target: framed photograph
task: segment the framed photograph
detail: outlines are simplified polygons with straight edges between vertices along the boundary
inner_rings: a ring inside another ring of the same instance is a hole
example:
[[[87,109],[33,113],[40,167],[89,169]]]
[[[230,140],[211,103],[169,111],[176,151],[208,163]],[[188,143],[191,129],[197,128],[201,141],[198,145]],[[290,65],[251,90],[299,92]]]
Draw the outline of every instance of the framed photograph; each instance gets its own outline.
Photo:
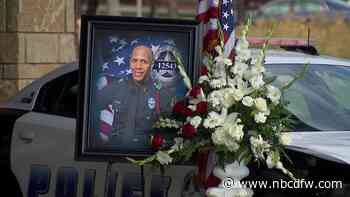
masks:
[[[127,157],[142,158],[154,153],[150,143],[150,132],[156,120],[164,113],[171,113],[173,105],[178,101],[183,99],[188,90],[179,71],[179,66],[175,58],[180,59],[188,76],[194,82],[197,78],[199,69],[194,66],[198,64],[199,44],[198,40],[199,34],[199,25],[196,21],[188,20],[157,19],[128,17],[102,16],[82,16],[81,24],[80,73],[80,83],[79,106],[77,123],[76,156],[77,160],[123,160]]]

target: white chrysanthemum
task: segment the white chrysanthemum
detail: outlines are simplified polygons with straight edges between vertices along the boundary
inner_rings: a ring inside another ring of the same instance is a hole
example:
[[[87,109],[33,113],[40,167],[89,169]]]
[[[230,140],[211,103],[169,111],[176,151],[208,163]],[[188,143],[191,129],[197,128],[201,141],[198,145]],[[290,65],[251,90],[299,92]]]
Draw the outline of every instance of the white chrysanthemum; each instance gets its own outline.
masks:
[[[224,121],[221,115],[215,112],[211,112],[207,115],[209,116],[204,120],[203,125],[206,128],[214,128],[218,126],[221,126],[222,125]]]
[[[229,151],[234,152],[238,150],[239,149],[239,145],[236,141],[227,139],[225,141],[225,145],[228,149]]]
[[[264,140],[261,135],[256,136],[258,137],[252,136],[250,138],[251,149],[253,153],[253,154],[256,159],[265,159],[264,153],[268,152],[271,146],[268,142],[264,141]]]
[[[267,97],[271,100],[273,104],[277,105],[279,102],[281,97],[281,93],[279,89],[278,88],[271,85],[268,85],[267,88]]]
[[[226,85],[226,81],[224,77],[219,78],[210,80],[210,82],[209,82],[211,87],[214,88],[221,88],[225,86]]]
[[[256,109],[260,112],[266,112],[268,110],[267,105],[267,103],[265,99],[261,97],[259,97],[255,99],[254,102]]]
[[[256,123],[265,123],[267,118],[265,114],[266,113],[260,112],[259,112],[254,115],[254,119]]]
[[[248,65],[245,63],[238,61],[236,61],[234,66],[231,68],[231,72],[234,74],[238,75],[242,77],[245,72],[248,68]]]
[[[232,106],[235,102],[235,94],[233,89],[231,88],[227,88],[222,90],[221,89],[222,95],[222,105],[226,108],[228,108]]]
[[[196,128],[198,128],[198,127],[201,123],[202,122],[202,118],[200,116],[196,116],[192,118],[191,117],[190,124]]]
[[[288,133],[281,133],[279,136],[279,142],[284,145],[288,145],[290,144],[292,140],[290,134]]]
[[[243,125],[237,124],[231,126],[225,127],[226,131],[226,132],[230,138],[234,139],[235,141],[239,141],[243,138],[244,134],[243,129]]]
[[[249,96],[244,96],[246,97],[243,97],[242,101],[243,105],[248,106],[246,107],[250,107],[254,105],[254,99],[253,98]]]
[[[211,135],[211,139],[212,139],[214,144],[219,145],[221,145],[225,143],[224,139],[225,141],[225,137],[226,138],[224,129],[222,127],[218,127],[220,128],[215,129],[214,133]]]
[[[172,157],[171,158],[169,154],[163,151],[158,151],[156,155],[156,159],[158,160],[161,165],[166,165],[172,162],[173,158]]]
[[[220,90],[216,90],[216,91],[211,92],[208,97],[208,102],[214,107],[220,107],[221,105],[221,101],[223,97],[222,92]]]
[[[259,89],[265,85],[265,83],[263,79],[263,75],[259,74],[257,75],[252,75],[254,76],[250,78],[249,81],[252,87],[257,90],[258,89]]]

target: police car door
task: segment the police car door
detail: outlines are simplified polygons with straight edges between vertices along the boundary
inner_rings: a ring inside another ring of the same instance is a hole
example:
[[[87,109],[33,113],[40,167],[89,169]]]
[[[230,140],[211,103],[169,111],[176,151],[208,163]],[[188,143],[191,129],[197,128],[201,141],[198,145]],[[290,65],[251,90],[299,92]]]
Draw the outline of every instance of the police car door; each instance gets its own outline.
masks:
[[[75,71],[61,76],[49,82],[41,88],[33,111],[26,114],[16,121],[12,138],[11,151],[11,167],[18,180],[23,194],[28,197],[39,196],[55,196],[59,197],[72,196],[72,197],[79,196],[89,197],[96,196],[120,196],[127,197],[140,196],[142,189],[140,168],[128,163],[116,163],[112,165],[110,175],[106,176],[107,164],[102,162],[87,162],[75,161],[74,156],[77,96],[78,86],[78,73]],[[187,183],[191,180],[191,176],[195,170],[193,166],[178,166],[167,170],[165,176],[161,176],[159,172],[155,172],[149,168],[145,168],[145,196],[159,197],[192,196],[193,190]]]
[[[14,126],[11,147],[11,167],[20,185],[23,195],[28,197],[37,196],[42,193],[45,196],[82,196],[84,180],[84,176],[93,177],[97,194],[103,192],[105,164],[101,163],[83,162],[75,162],[74,157],[76,104],[77,104],[78,76],[77,70],[61,76],[47,83],[40,89],[34,109],[17,120]]]

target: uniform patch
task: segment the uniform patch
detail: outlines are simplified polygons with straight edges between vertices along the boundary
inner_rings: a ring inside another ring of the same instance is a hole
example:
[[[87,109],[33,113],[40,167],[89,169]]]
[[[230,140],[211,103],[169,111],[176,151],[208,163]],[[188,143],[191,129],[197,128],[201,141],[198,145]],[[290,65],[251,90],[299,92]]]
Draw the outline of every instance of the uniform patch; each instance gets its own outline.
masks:
[[[150,109],[154,109],[156,104],[155,98],[151,97],[149,98],[148,99],[148,106]]]

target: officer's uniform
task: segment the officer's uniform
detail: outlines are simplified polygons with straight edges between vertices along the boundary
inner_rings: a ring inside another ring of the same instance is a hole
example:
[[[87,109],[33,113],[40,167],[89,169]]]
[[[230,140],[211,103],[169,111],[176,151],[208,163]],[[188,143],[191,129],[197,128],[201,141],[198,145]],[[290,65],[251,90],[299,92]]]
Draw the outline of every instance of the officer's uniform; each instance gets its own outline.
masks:
[[[107,106],[111,104],[114,112],[113,125],[113,129],[107,145],[125,151],[139,149],[143,150],[151,147],[150,144],[149,133],[151,130],[153,125],[161,113],[171,111],[174,100],[161,86],[161,84],[149,77],[141,82],[135,82],[131,76],[118,79],[100,91],[97,98],[98,110],[99,111],[103,110]]]

